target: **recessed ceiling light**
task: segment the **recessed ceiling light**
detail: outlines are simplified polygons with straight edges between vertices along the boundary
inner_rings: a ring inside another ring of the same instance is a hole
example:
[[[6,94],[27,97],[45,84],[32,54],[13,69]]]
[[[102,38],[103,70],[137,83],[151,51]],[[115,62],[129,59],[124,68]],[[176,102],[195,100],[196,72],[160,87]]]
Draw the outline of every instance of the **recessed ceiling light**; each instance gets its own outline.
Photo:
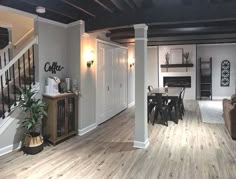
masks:
[[[36,8],[36,12],[41,14],[46,12],[46,9],[43,7],[39,6],[37,7]]]

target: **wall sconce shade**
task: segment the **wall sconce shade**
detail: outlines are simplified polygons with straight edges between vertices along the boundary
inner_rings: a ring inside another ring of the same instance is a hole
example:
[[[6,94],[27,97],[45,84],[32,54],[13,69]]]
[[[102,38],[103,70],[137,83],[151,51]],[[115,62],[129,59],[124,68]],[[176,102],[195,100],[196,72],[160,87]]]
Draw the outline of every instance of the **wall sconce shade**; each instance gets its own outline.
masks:
[[[130,67],[131,69],[133,65],[134,67],[135,61],[134,57],[132,57],[132,59],[131,57],[129,61]]]
[[[91,61],[87,61],[87,67],[91,67],[91,65],[92,65],[94,61],[92,59]]]
[[[85,58],[87,62],[87,67],[91,67],[91,66],[94,62],[94,51],[92,50],[90,50],[86,52],[85,57]]]

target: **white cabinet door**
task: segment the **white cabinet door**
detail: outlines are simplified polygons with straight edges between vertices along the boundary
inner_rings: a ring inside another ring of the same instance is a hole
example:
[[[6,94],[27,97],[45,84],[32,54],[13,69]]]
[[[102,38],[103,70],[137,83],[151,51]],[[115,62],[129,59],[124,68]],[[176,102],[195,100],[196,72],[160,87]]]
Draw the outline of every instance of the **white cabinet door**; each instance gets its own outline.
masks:
[[[106,115],[105,117],[108,119],[112,117],[114,114],[113,109],[114,111],[113,102],[113,90],[114,92],[113,83],[113,63],[114,49],[109,46],[108,45],[105,51],[105,68],[104,73],[105,79],[104,83],[105,101],[105,106],[104,108]]]
[[[107,120],[126,108],[127,108],[127,54],[127,50],[119,48],[109,45],[98,43],[98,47],[97,52],[98,52],[97,81],[97,91],[96,89],[97,97],[96,107],[97,113],[97,120],[98,124],[99,124]]]
[[[96,101],[96,111],[97,121],[98,123],[102,123],[105,118],[106,114],[105,113],[105,93],[104,85],[105,77],[105,49],[104,45],[99,43],[98,46],[97,51],[98,55],[97,68],[97,78]]]
[[[121,49],[119,49],[119,79],[120,77],[119,83],[120,81],[119,87],[120,91],[119,89],[120,94],[119,97],[121,98],[119,99],[120,111],[121,111],[127,108],[127,50]]]

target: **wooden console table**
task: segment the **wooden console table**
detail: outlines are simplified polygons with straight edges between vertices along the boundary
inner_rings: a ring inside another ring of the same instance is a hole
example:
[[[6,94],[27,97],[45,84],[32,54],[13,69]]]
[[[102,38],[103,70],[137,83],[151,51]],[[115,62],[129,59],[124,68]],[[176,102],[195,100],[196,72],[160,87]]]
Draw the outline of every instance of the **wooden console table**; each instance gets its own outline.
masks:
[[[77,134],[78,128],[78,100],[77,96],[73,93],[61,93],[63,94],[53,95],[48,95],[44,94],[43,99],[46,103],[48,107],[48,115],[46,119],[44,121],[43,130],[43,134],[47,136],[49,136],[48,141],[54,145],[72,136]]]

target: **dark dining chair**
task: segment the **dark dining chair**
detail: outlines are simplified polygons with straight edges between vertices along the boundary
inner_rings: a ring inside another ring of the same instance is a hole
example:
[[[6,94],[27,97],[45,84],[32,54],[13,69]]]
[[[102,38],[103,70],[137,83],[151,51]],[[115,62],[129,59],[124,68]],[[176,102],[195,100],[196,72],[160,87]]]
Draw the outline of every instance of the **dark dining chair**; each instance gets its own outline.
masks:
[[[164,117],[165,125],[168,126],[168,117],[170,117],[170,114],[169,107],[165,102],[164,104],[165,98],[167,98],[167,95],[166,97],[161,94],[162,93],[158,93],[157,95],[156,93],[155,100],[155,111],[153,123],[154,126],[155,120],[157,120],[158,116],[159,113],[162,120],[163,120]]]
[[[183,116],[184,116],[185,109],[184,106],[184,102],[183,101],[185,93],[185,87],[183,87],[181,91],[181,95],[178,102],[179,102],[180,111]]]
[[[168,105],[169,106],[169,110],[172,111],[174,107],[175,113],[178,113],[181,120],[183,119],[184,114],[185,108],[184,110],[184,105],[183,101],[185,92],[185,87],[183,88],[182,89],[177,100],[178,101],[172,100],[170,101]]]
[[[152,98],[153,99],[148,100],[148,124],[150,120],[149,116],[150,116],[152,112],[154,107],[155,107],[156,103],[155,102],[156,100]],[[148,92],[150,92],[154,89],[153,86],[149,85],[147,89],[148,89]]]
[[[148,89],[149,93],[150,92],[154,89],[152,85],[149,85],[147,89]]]

